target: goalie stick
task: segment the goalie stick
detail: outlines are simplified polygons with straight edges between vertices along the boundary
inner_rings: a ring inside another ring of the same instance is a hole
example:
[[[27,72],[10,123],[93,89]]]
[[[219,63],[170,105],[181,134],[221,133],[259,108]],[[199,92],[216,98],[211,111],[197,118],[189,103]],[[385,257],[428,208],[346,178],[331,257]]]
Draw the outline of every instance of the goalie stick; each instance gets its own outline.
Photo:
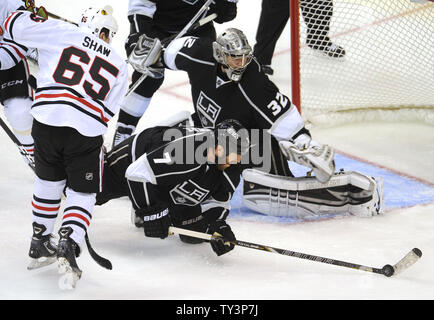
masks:
[[[217,14],[214,13],[210,15],[203,18],[196,22],[197,19],[207,10],[209,6],[214,0],[207,0],[204,5],[200,8],[196,14],[184,28],[177,34],[170,37],[166,39],[163,39],[166,44],[183,36],[188,32],[206,24],[207,23],[217,18]],[[148,74],[142,74],[140,78],[130,87],[125,96],[126,98],[142,83],[145,78],[147,78]]]
[[[381,268],[371,267],[324,257],[297,252],[249,242],[236,240],[230,241],[221,237],[204,233],[184,229],[175,227],[169,227],[169,234],[179,234],[206,240],[220,239],[225,242],[238,246],[288,256],[328,264],[349,268],[380,274],[389,277],[396,275],[407,269],[416,262],[417,262],[422,255],[421,249],[414,248],[408,253],[398,262],[394,265],[387,264]]]
[[[9,127],[4,121],[1,116],[0,119],[0,125],[4,130],[9,137],[15,144],[18,148],[21,154],[25,156],[29,163],[30,168],[34,171],[35,170],[35,166],[33,158],[31,156],[24,147],[19,140],[18,140]]]

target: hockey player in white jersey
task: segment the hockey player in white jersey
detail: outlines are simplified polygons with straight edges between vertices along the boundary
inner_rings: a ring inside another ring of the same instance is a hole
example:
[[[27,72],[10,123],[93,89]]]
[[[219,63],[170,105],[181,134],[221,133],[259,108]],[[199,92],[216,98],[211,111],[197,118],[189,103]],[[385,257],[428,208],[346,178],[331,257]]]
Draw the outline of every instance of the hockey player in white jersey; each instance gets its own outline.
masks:
[[[17,43],[9,39],[3,39],[3,30],[0,25],[0,56],[2,62],[0,65],[0,102],[4,107],[4,113],[15,135],[22,147],[20,152],[24,152],[23,157],[26,163],[33,167],[33,159],[34,145],[31,130],[33,118],[30,113],[34,92],[29,83],[30,72],[27,57],[29,50],[21,48]],[[36,11],[33,1],[11,0],[2,0],[0,8],[0,24],[3,25],[10,14],[18,9],[25,10]]]
[[[59,260],[59,272],[67,274],[65,285],[73,287],[82,274],[75,260],[80,251],[79,246],[85,236],[91,221],[96,194],[101,188],[103,152],[103,136],[107,129],[108,122],[118,111],[119,99],[125,95],[128,81],[127,65],[109,44],[118,28],[110,6],[101,9],[90,8],[84,12],[79,26],[53,19],[44,19],[30,12],[15,12],[10,15],[3,26],[5,37],[14,41],[23,47],[38,49],[40,71],[37,76],[38,86],[31,112],[34,118],[32,133],[35,143],[35,169],[36,175],[32,202],[33,216],[33,235],[30,247],[29,256],[33,259],[30,268],[37,267],[42,259],[46,259],[45,264]],[[59,232],[60,238],[57,246],[50,241],[60,207],[62,193],[65,188],[66,198],[61,226]]]

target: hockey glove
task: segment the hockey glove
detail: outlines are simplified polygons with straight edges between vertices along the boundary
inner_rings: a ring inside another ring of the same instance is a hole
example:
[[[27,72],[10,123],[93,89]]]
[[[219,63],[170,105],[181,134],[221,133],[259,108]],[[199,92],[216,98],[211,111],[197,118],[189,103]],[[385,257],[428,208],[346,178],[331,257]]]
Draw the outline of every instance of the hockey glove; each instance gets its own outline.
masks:
[[[169,228],[171,224],[171,220],[169,214],[167,206],[163,204],[159,204],[144,208],[136,210],[136,215],[142,218],[143,222],[144,232],[146,237],[159,238],[163,239],[167,237],[169,233]]]
[[[280,141],[279,144],[282,151],[289,161],[293,161],[304,166],[311,168],[313,171],[317,180],[323,183],[327,182],[335,172],[334,151],[330,146],[321,144],[313,140],[306,134],[301,134],[293,141]]]
[[[141,73],[146,74],[151,77],[156,78],[163,78],[164,68],[161,61],[162,46],[160,40],[157,38],[151,38],[144,34],[140,35],[136,34],[131,34],[127,40],[126,47],[128,55],[128,61],[135,70]],[[138,41],[134,42],[135,38]]]
[[[236,240],[235,236],[230,227],[224,220],[217,220],[209,224],[208,233],[217,237],[212,239],[211,238],[210,243],[213,251],[219,256],[224,254],[234,249],[234,244],[228,242],[224,242],[223,239],[228,241],[232,241]]]
[[[237,1],[239,0],[216,0],[215,7],[213,11],[217,14],[217,18],[214,21],[220,24],[230,21],[236,18],[237,12]]]

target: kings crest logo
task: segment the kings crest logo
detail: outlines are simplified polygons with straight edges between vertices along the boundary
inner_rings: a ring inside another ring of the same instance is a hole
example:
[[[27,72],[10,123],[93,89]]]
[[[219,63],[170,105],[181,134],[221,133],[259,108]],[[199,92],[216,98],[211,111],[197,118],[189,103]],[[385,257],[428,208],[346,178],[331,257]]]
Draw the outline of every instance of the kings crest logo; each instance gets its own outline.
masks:
[[[188,4],[192,5],[196,4],[199,0],[181,0],[184,2]]]
[[[210,127],[214,128],[219,114],[221,110],[221,107],[208,97],[201,91],[196,103],[197,107],[197,112],[203,127]]]
[[[190,180],[188,180],[178,185],[170,191],[170,195],[174,203],[180,205],[194,206],[199,204],[205,199],[209,192],[209,190],[203,188],[198,185]]]

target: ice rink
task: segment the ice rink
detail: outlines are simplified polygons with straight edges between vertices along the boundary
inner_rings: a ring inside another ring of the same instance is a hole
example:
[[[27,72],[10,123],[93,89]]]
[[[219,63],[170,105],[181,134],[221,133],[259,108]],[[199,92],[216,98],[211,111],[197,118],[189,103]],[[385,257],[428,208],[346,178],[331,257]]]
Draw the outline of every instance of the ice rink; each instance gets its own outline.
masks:
[[[415,265],[395,277],[387,278],[381,275],[239,247],[218,258],[208,244],[186,245],[175,235],[164,240],[145,238],[142,232],[130,223],[130,205],[127,199],[115,200],[95,209],[89,235],[95,250],[113,263],[113,271],[103,269],[90,258],[85,247],[78,263],[84,272],[74,291],[59,291],[56,264],[34,271],[26,270],[31,233],[33,174],[21,159],[16,147],[4,132],[0,132],[1,155],[0,160],[0,299],[70,299],[121,300],[132,299],[155,300],[398,300],[434,300],[434,146],[434,126],[419,121],[373,122],[368,123],[351,123],[329,127],[314,127],[311,131],[315,139],[333,146],[337,152],[337,167],[357,171],[377,177],[383,177],[385,185],[386,213],[369,219],[345,216],[309,221],[273,218],[253,213],[243,208],[238,196],[233,202],[233,212],[228,219],[237,239],[276,247],[380,268],[386,264],[394,264],[414,247],[421,249],[424,255]],[[183,72],[168,71],[163,86],[155,95],[139,127],[144,128],[157,124],[163,115],[169,115],[181,110],[193,111],[188,80]],[[123,43],[128,34],[127,1],[76,0],[72,1],[38,0],[36,5],[43,5],[50,11],[76,22],[83,8],[92,5],[112,4],[119,25],[119,31],[113,43],[118,52],[124,56]],[[283,92],[290,97],[290,46],[288,25],[278,43],[273,64],[275,75],[271,77]],[[239,0],[237,19],[224,25],[216,25],[218,30],[231,26],[244,30],[253,46],[260,10],[261,0]],[[110,145],[116,117],[111,121],[105,144]]]

